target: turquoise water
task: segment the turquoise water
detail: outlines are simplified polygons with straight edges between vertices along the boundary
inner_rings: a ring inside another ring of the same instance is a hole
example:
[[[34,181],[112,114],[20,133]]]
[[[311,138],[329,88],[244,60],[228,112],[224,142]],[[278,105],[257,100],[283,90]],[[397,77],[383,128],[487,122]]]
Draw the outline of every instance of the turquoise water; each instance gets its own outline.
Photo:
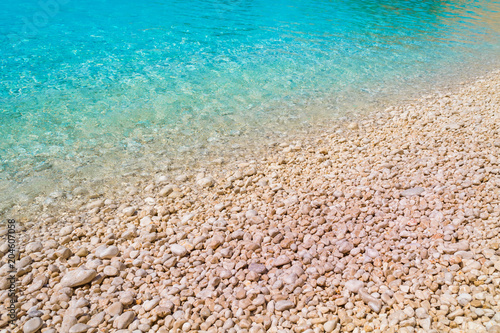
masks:
[[[423,90],[433,84],[449,82],[497,65],[500,53],[500,3],[493,1],[378,1],[373,0],[301,1],[142,1],[122,0],[3,0],[0,4],[0,72],[0,134],[0,210],[15,204],[26,204],[35,199],[48,205],[59,197],[71,197],[71,190],[81,182],[104,180],[117,175],[163,170],[178,162],[195,160],[232,146],[239,136],[251,141],[315,121],[330,120],[407,93]]]

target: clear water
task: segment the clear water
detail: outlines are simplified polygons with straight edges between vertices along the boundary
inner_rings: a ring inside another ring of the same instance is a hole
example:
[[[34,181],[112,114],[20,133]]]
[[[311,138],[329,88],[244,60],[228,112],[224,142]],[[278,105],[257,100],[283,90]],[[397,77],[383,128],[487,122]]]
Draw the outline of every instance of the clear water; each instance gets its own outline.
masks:
[[[5,211],[14,204],[26,205],[34,199],[47,204],[46,196],[58,190],[52,197],[69,196],[73,188],[86,181],[95,184],[127,174],[162,170],[178,162],[200,160],[219,150],[227,150],[240,136],[252,141],[298,126],[334,119],[372,104],[427,87],[438,82],[444,83],[497,64],[500,53],[500,2],[474,1],[282,0],[230,1],[226,0],[158,1],[106,0],[2,0],[0,4],[0,102],[0,210]]]

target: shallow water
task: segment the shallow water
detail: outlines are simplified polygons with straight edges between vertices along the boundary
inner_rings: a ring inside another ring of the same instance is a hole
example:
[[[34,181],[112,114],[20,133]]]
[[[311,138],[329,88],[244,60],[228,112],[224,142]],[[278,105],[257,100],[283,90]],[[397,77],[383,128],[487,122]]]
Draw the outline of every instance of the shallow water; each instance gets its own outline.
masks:
[[[0,211],[14,205],[26,205],[34,199],[47,205],[71,193],[79,183],[87,182],[95,188],[123,175],[148,173],[216,157],[220,151],[227,151],[237,144],[260,143],[274,136],[355,113],[439,85],[447,85],[498,65],[500,51],[500,3],[493,1],[386,1],[365,0],[313,1],[157,1],[149,3],[127,0],[41,0],[3,0],[0,4],[0,64],[2,79],[0,83]]]

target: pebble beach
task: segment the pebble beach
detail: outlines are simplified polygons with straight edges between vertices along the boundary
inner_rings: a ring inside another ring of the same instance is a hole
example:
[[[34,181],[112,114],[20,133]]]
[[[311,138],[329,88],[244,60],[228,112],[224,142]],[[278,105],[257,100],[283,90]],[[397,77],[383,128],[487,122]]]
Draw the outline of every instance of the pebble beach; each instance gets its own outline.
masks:
[[[360,117],[355,121],[334,125],[322,133],[282,141],[253,160],[232,161],[193,173],[164,175],[139,186],[128,186],[121,197],[94,196],[72,211],[60,206],[57,214],[34,213],[31,219],[16,223],[17,251],[16,256],[17,324],[9,324],[9,277],[7,226],[1,225],[0,266],[0,332],[135,332],[408,332],[500,332],[500,74],[499,70],[446,92],[436,93]]]

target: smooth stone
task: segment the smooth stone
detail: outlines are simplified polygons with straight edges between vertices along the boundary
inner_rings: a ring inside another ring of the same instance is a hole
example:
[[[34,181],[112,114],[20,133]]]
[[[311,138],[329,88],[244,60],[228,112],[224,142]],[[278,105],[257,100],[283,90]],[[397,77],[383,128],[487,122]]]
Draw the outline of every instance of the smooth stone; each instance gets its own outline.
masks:
[[[252,302],[253,305],[257,306],[264,305],[266,302],[265,296],[261,294],[262,295],[258,295]]]
[[[43,326],[43,322],[41,318],[37,317],[36,317],[27,321],[23,326],[23,332],[26,333],[31,333],[36,332]]]
[[[458,251],[454,254],[464,259],[472,259],[474,257],[474,253],[470,251]]]
[[[431,325],[431,319],[430,317],[426,317],[428,318],[420,319],[419,318],[418,323],[422,329],[427,332],[430,331]]]
[[[39,241],[35,242],[32,242],[27,245],[26,246],[25,251],[27,254],[41,251],[43,248],[43,246],[41,242]]]
[[[96,249],[95,254],[98,258],[103,259],[110,259],[117,256],[119,253],[119,251],[117,247],[116,246],[112,246],[108,247],[104,245],[102,245]]]
[[[117,276],[119,272],[117,268],[112,266],[107,266],[103,269],[103,273],[107,276]]]
[[[353,292],[358,293],[360,289],[364,287],[364,283],[361,281],[353,279],[346,282],[345,283],[345,288],[350,291]]]
[[[123,209],[122,212],[125,216],[131,216],[135,213],[136,209],[135,207],[127,207]]]
[[[196,296],[197,298],[202,299],[208,299],[213,297],[214,291],[209,289],[203,289],[203,290],[197,293]]]
[[[285,284],[286,285],[294,286],[298,279],[298,278],[297,274],[293,273],[292,273],[288,275],[283,279],[283,281]]]
[[[408,189],[401,192],[400,194],[405,197],[418,195],[422,194],[425,190],[424,188],[420,187],[413,187],[415,188]]]
[[[214,250],[224,243],[224,237],[220,235],[217,235],[213,237],[207,242],[207,247]]]
[[[445,293],[440,296],[440,300],[441,304],[448,305],[457,305],[458,303],[456,299],[453,295],[446,293]]]
[[[15,267],[19,270],[20,270],[30,265],[33,261],[33,259],[29,256],[25,256],[20,260],[16,262]]]
[[[262,264],[253,263],[248,266],[249,271],[252,271],[258,274],[265,274],[267,271],[266,265]]]
[[[245,217],[248,219],[251,219],[249,218],[254,217],[258,215],[258,212],[254,210],[249,210],[245,213]]]
[[[429,316],[426,309],[422,307],[415,309],[415,314],[418,319],[424,319],[428,317]]]
[[[135,313],[132,311],[127,311],[115,319],[113,323],[113,326],[118,329],[125,329],[131,324],[135,317]]]
[[[467,293],[462,293],[457,296],[457,301],[461,306],[465,306],[472,301],[472,295],[471,295]]]
[[[446,244],[443,248],[443,252],[446,254],[454,254],[460,251],[467,251],[469,250],[469,246],[468,242],[462,241],[457,243]]]
[[[38,310],[31,310],[29,311],[28,312],[28,316],[31,318],[39,317],[43,316],[44,313],[42,311]]]
[[[352,250],[354,249],[354,245],[348,241],[342,241],[338,247],[338,251],[343,254],[347,254],[348,253]]]
[[[62,237],[66,236],[72,233],[74,229],[73,228],[72,226],[67,226],[62,228],[61,227],[59,234]]]
[[[86,323],[92,327],[97,327],[104,321],[106,312],[102,311],[92,316],[92,318]]]
[[[159,196],[163,197],[167,196],[171,193],[173,192],[173,188],[175,188],[171,185],[167,185],[161,189],[159,193]]]
[[[158,307],[157,307],[152,310],[152,314],[158,316],[159,318],[163,318],[170,314],[171,314],[171,309],[166,307],[160,306]]]
[[[26,290],[25,293],[28,294],[40,290],[48,282],[48,278],[47,276],[39,275],[34,278],[30,285]]]
[[[89,252],[87,248],[83,247],[79,248],[77,252],[74,254],[80,257],[85,257],[87,256]]]
[[[64,259],[66,259],[72,256],[72,251],[66,247],[63,247],[56,251],[56,255],[61,258]]]
[[[75,316],[71,315],[65,315],[62,323],[60,331],[63,333],[68,333],[71,327],[72,327],[78,323],[77,319]]]
[[[337,328],[338,324],[338,319],[334,320],[331,320],[326,322],[323,326],[325,332],[330,333],[334,331]]]
[[[107,308],[106,311],[109,315],[113,317],[114,316],[119,315],[122,313],[123,309],[123,304],[120,302],[118,301],[114,303]]]
[[[69,333],[83,333],[88,332],[88,330],[92,328],[91,326],[86,324],[80,323],[78,323],[70,328]]]
[[[472,261],[474,262],[471,262],[464,267],[462,268],[462,272],[466,273],[471,271],[474,270],[480,270],[482,266],[480,262],[476,261]]]
[[[288,256],[284,255],[279,255],[274,261],[274,266],[277,267],[285,265],[291,262],[290,258]]]
[[[145,302],[144,301],[143,307],[146,312],[150,311],[158,305],[160,301],[160,298],[154,298],[156,299],[149,300]]]
[[[96,277],[97,273],[95,270],[88,270],[80,268],[67,273],[61,280],[60,283],[62,287],[68,287],[72,288],[84,285],[92,281]]]
[[[170,247],[170,249],[173,255],[175,255],[181,257],[185,256],[188,252],[186,248],[184,246],[177,244],[172,244]]]
[[[348,124],[348,129],[353,130],[358,129],[359,127],[358,123],[354,122],[352,122]]]
[[[369,248],[371,249],[367,249],[365,252],[367,255],[369,257],[373,259],[374,259],[380,256],[379,252],[377,250],[373,249]]]
[[[275,303],[275,310],[279,311],[283,311],[288,310],[294,307],[295,305],[292,301],[286,300],[281,300]]]
[[[144,227],[149,225],[152,224],[152,219],[148,216],[146,216],[140,219],[140,226]]]
[[[214,179],[211,177],[205,177],[201,179],[200,178],[197,182],[197,185],[201,187],[210,187],[214,185],[215,183]]]

